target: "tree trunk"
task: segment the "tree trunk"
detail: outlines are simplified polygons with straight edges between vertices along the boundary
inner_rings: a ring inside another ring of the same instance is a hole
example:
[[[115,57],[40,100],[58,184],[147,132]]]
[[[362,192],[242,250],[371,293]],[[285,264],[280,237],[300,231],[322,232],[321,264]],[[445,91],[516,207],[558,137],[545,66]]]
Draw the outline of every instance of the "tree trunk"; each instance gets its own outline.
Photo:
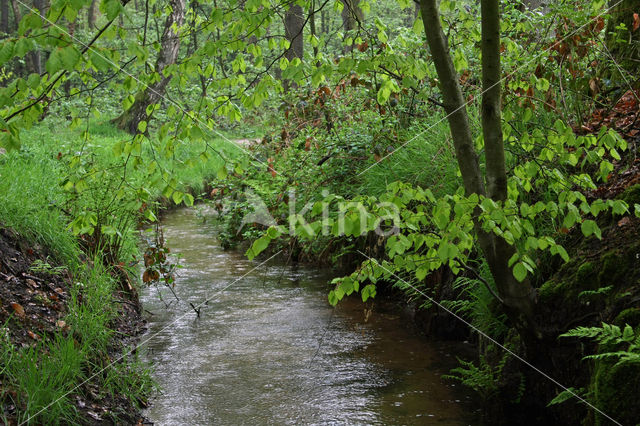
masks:
[[[362,9],[359,6],[360,0],[341,0],[343,4],[343,9],[341,15],[345,32],[355,29],[358,25],[362,23],[364,17]]]
[[[163,97],[167,87],[172,77],[171,75],[163,76],[163,70],[177,61],[180,44],[180,37],[171,29],[175,25],[179,27],[183,26],[185,15],[185,0],[169,0],[172,10],[165,22],[164,28],[161,39],[161,48],[156,62],[155,71],[158,75],[158,80],[150,84],[143,90],[136,95],[135,100],[132,106],[118,117],[112,121],[117,127],[135,135],[138,131],[138,124],[142,121],[148,121],[151,117],[147,114],[146,110],[148,106],[159,102]]]
[[[22,17],[19,5],[16,0],[11,0],[12,12],[13,10],[15,27],[16,31],[18,27]]]
[[[33,73],[42,74],[43,70],[42,63],[42,58],[41,51],[38,49],[30,52],[26,54],[27,73]],[[45,4],[44,0],[33,0],[33,7],[37,9],[42,19],[44,19],[45,13],[45,9],[44,11]]]
[[[0,32],[4,34],[9,34],[9,0],[0,0]]]
[[[312,0],[310,5],[309,20],[310,28],[310,32],[312,36],[316,36],[316,29],[315,8],[315,2],[316,1]],[[318,54],[318,49],[317,45],[313,47],[313,52],[315,58]]]
[[[89,6],[87,14],[87,18],[88,28],[92,29],[96,27],[96,0],[92,0]]]
[[[634,14],[640,14],[640,0],[623,0],[610,11],[611,17],[607,25],[606,46],[613,58],[624,71],[628,72],[631,76],[621,76],[616,66],[607,66],[612,74],[611,78],[616,81],[626,85],[625,80],[629,81],[636,80],[637,85],[637,77],[640,70],[640,29],[634,30]],[[621,24],[625,24],[626,30],[615,30]],[[612,5],[618,3],[611,1]]]
[[[285,18],[284,22],[286,39],[289,41],[290,45],[285,53],[285,57],[290,61],[296,58],[302,59],[304,51],[304,42],[303,35],[305,19],[302,7],[296,4],[291,4],[285,14]],[[294,83],[286,79],[283,83],[286,92]]]
[[[362,10],[359,6],[360,0],[342,0],[343,5],[343,9],[341,15],[345,32],[346,33],[353,30],[362,24],[364,16]],[[352,43],[351,45],[345,46],[345,52],[351,52],[354,47]]]
[[[305,20],[302,7],[296,4],[291,4],[285,14],[285,25],[286,39],[290,42],[290,46],[284,56],[290,61],[295,58],[303,59],[303,51],[304,47],[303,38],[303,32]]]
[[[505,201],[507,194],[506,177],[500,115],[500,65],[499,0],[482,0],[482,30],[483,84],[482,119],[485,144],[488,194],[486,190],[474,145],[464,98],[441,25],[437,4],[438,0],[421,0],[421,12],[427,40],[438,76],[443,99],[466,194],[486,195],[497,201]],[[535,303],[535,292],[528,281],[518,283],[507,263],[515,251],[505,240],[493,234],[483,231],[477,216],[480,211],[476,211],[474,225],[480,247],[486,259],[495,281],[506,312],[509,318],[525,340],[529,341],[534,334],[536,327],[532,320]]]

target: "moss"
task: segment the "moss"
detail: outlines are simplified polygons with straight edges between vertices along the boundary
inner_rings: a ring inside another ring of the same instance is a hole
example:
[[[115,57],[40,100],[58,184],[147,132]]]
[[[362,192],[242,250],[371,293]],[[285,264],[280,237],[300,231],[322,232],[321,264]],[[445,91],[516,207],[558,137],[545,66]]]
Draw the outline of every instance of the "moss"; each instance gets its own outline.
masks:
[[[615,250],[612,250],[602,255],[600,271],[598,275],[598,280],[601,286],[606,286],[620,283],[621,280],[633,265],[628,265],[628,256],[622,255]]]
[[[584,289],[592,289],[597,288],[598,280],[597,282],[596,268],[592,262],[586,262],[581,265],[578,268],[575,275],[575,284]]]
[[[640,404],[637,403],[637,394],[640,387],[640,363],[629,363],[616,365],[614,361],[599,361],[596,366],[596,370],[594,376],[594,394],[597,407],[605,413],[613,416],[616,420],[622,424],[635,425],[640,417]],[[599,416],[595,424],[607,424],[608,421]]]
[[[625,201],[629,206],[633,206],[635,204],[640,204],[640,184],[635,184],[626,189],[623,193],[618,196],[618,198]]]
[[[538,295],[541,301],[547,301],[555,298],[558,293],[558,289],[563,286],[555,281],[551,280],[544,283],[538,290]]]
[[[627,324],[631,325],[632,327],[636,327],[640,325],[640,308],[634,308],[629,308],[621,311],[615,319],[613,324],[623,327]]]

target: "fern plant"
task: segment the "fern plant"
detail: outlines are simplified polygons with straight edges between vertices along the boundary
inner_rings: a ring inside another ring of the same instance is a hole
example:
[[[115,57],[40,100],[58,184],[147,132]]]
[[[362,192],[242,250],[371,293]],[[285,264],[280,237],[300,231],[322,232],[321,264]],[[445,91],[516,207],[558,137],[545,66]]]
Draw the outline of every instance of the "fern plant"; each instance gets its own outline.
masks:
[[[472,361],[467,361],[457,358],[461,366],[452,369],[450,375],[441,376],[446,379],[453,379],[472,389],[478,393],[485,402],[498,391],[503,375],[504,368],[508,359],[508,353],[504,352],[503,356],[495,366],[489,363],[484,355],[480,355],[477,364]],[[525,388],[524,378],[522,375],[520,384],[516,393],[512,401],[518,403],[524,392]],[[490,346],[488,350],[496,350],[495,346]]]
[[[488,335],[497,340],[503,338],[509,329],[506,324],[507,320],[506,315],[502,312],[494,307],[495,298],[488,287],[496,288],[486,262],[482,259],[477,268],[477,278],[471,278],[463,276],[457,277],[453,284],[453,289],[461,292],[467,296],[466,298],[460,298],[456,300],[443,300],[442,304],[449,309],[469,320],[474,328]],[[484,347],[483,342],[484,340],[480,334],[480,352],[482,352]]]
[[[596,360],[611,359],[618,359],[616,366],[622,364],[640,362],[640,329],[634,331],[633,327],[627,324],[623,329],[615,325],[603,323],[601,327],[577,327],[559,337],[569,337],[588,338],[603,346],[613,350],[607,350],[597,354],[587,356],[583,359],[592,359]]]

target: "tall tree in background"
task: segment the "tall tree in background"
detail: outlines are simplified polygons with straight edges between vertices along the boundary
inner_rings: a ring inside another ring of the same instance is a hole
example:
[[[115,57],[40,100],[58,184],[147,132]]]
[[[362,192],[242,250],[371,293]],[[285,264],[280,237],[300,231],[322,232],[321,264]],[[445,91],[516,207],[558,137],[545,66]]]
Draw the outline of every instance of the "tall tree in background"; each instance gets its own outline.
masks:
[[[483,177],[473,139],[465,102],[440,19],[437,0],[420,0],[421,12],[427,40],[438,76],[444,105],[466,194],[476,194],[489,197],[498,202],[504,201],[507,197],[507,181],[502,131],[501,126],[500,37],[499,0],[481,0],[482,39],[481,43],[483,96],[481,110],[487,173]],[[474,226],[479,245],[486,259],[508,316],[523,337],[528,340],[534,335],[533,310],[535,306],[535,291],[527,280],[518,283],[507,263],[515,252],[515,248],[498,235],[484,231],[477,216],[480,211],[476,211]]]
[[[177,61],[180,44],[180,39],[178,34],[174,30],[174,26],[180,27],[184,24],[185,14],[185,0],[170,0],[170,5],[171,11],[167,17],[161,39],[161,45],[155,67],[155,77],[154,81],[136,95],[133,105],[112,121],[117,127],[132,134],[138,133],[138,124],[143,121],[148,121],[150,117],[147,113],[147,107],[157,103],[161,100],[173,75],[164,75],[163,70]]]
[[[304,47],[303,32],[305,21],[304,13],[302,8],[299,4],[292,3],[288,8],[285,14],[285,19],[284,19],[286,39],[290,42],[290,48],[286,51],[285,56],[290,61],[295,58],[303,59]]]
[[[87,15],[87,19],[88,29],[92,29],[96,27],[96,18],[97,20],[96,11],[96,0],[92,0],[88,8]]]
[[[0,32],[6,34],[9,32],[9,0],[0,0]]]
[[[301,6],[292,2],[286,11],[284,21],[286,39],[289,41],[290,45],[285,53],[285,57],[290,61],[296,58],[302,59],[304,52],[304,40],[303,36],[305,20],[304,12]],[[283,85],[286,91],[292,84],[292,82],[285,80]]]
[[[316,28],[315,0],[311,0],[309,8],[310,8],[309,14],[310,34],[315,37],[317,33]],[[318,49],[317,45],[314,45],[313,49],[314,57],[318,55]]]
[[[342,0],[343,8],[341,12],[342,22],[343,20],[343,26],[345,33],[353,30],[357,28],[359,24],[361,24],[364,18],[363,10],[359,7],[360,0]],[[350,52],[353,48],[353,44],[345,45],[345,52]]]
[[[346,31],[350,31],[356,28],[359,22],[362,22],[364,15],[362,10],[359,5],[360,0],[342,0],[343,8],[341,14],[342,19],[345,32]]]

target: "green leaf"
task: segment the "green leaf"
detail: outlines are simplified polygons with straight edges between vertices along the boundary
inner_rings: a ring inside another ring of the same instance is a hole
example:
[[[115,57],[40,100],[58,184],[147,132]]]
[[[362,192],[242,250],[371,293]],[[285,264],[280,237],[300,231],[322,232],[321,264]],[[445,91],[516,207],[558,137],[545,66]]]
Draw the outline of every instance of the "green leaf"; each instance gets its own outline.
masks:
[[[217,177],[219,180],[223,180],[227,177],[228,173],[228,172],[225,166],[222,166],[217,172]]]
[[[259,255],[259,254],[267,248],[270,242],[271,241],[269,237],[265,235],[255,240],[251,248],[255,256]]]
[[[339,300],[334,290],[331,290],[328,295],[328,300],[331,306],[336,306]]]
[[[571,387],[563,391],[550,401],[546,406],[550,406],[562,403],[574,397],[578,392],[577,390]]]
[[[15,45],[13,41],[7,40],[2,43],[2,47],[0,49],[0,66],[5,64],[6,62],[10,60],[13,55],[14,51],[14,47]]]
[[[122,9],[122,6],[120,0],[103,0],[100,6],[100,11],[106,14],[108,20],[112,20],[116,18],[119,14]]]
[[[520,282],[522,282],[526,277],[527,273],[527,269],[523,263],[519,262],[514,266],[513,270],[513,274],[516,279]]]
[[[183,200],[184,195],[182,192],[178,191],[174,191],[172,195],[172,198],[174,202],[176,205],[180,204]]]
[[[61,63],[64,69],[68,71],[72,71],[75,67],[81,57],[80,51],[74,46],[69,46],[60,50],[59,53]]]
[[[585,237],[589,237],[590,235],[595,234],[599,240],[600,239],[602,238],[601,231],[596,222],[592,220],[584,220],[581,225],[581,230]]]
[[[376,286],[372,284],[368,284],[362,289],[361,293],[362,301],[365,302],[370,298],[374,298],[376,295]]]

